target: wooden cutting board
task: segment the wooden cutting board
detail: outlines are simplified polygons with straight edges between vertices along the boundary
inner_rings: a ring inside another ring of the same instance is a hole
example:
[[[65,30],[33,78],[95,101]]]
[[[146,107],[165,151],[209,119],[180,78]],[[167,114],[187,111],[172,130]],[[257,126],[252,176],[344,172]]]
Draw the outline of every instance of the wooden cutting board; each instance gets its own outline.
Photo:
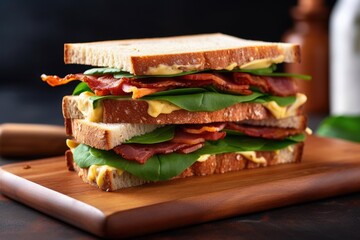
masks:
[[[298,203],[352,192],[360,190],[360,145],[340,140],[322,138],[311,136],[307,140],[302,163],[278,166],[203,177],[197,177],[153,184],[132,188],[117,192],[103,192],[92,186],[83,183],[75,173],[66,171],[64,157],[59,157],[42,160],[24,162],[3,166],[0,170],[0,191],[7,196],[80,228],[102,237],[123,237],[139,235],[192,224]]]

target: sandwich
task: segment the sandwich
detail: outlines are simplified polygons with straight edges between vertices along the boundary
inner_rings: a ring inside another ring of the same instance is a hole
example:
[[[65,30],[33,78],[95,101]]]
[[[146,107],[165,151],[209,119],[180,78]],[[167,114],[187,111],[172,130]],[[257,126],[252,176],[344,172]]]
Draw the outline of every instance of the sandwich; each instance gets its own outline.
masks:
[[[64,60],[66,64],[80,64],[92,66],[83,73],[69,74],[64,77],[42,74],[41,79],[53,87],[75,81],[79,82],[72,95],[63,97],[62,108],[66,131],[69,136],[65,157],[69,170],[76,171],[83,181],[106,191],[113,191],[152,182],[173,180],[188,177],[211,175],[288,163],[300,162],[307,128],[307,120],[302,110],[307,97],[298,91],[294,78],[309,79],[306,75],[283,73],[276,71],[278,64],[300,62],[300,47],[296,44],[267,42],[248,40],[218,33],[185,36],[64,44]]]

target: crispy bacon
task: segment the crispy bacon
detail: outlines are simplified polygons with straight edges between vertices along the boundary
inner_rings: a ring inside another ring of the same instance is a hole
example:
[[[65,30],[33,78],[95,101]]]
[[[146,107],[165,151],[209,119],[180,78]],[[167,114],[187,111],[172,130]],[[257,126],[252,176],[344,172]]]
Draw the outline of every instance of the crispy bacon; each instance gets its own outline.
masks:
[[[119,155],[128,160],[133,160],[143,164],[152,156],[156,154],[166,154],[176,152],[185,153],[189,153],[197,150],[203,146],[206,140],[218,140],[225,137],[226,133],[224,132],[205,132],[198,134],[192,134],[185,132],[181,129],[177,129],[174,138],[171,140],[166,142],[153,144],[123,144],[115,147],[114,150]]]
[[[190,133],[197,134],[205,132],[218,132],[222,130],[226,125],[226,123],[212,123],[208,124],[200,124],[184,125],[183,128],[184,131]]]
[[[239,94],[244,95],[248,95],[252,93],[252,92],[253,91],[249,90],[249,85],[247,84],[237,84],[233,82],[231,76],[228,74],[205,73],[197,73],[199,74],[195,74],[185,75],[178,78],[195,81],[211,80],[213,85],[214,86],[219,89],[227,92]]]
[[[287,137],[298,134],[302,133],[304,131],[301,129],[289,128],[267,127],[257,126],[253,126],[231,122],[229,122],[225,128],[231,130],[239,131],[240,132],[253,137],[259,137],[269,139],[274,139],[281,140],[286,138]]]
[[[43,74],[42,73],[41,78],[42,80],[46,82],[51,86],[57,86],[66,84],[72,81],[79,80],[83,81],[82,80],[84,76],[85,77],[87,76],[83,74],[71,74],[67,75],[63,78],[61,78],[57,76],[50,76]]]
[[[224,138],[226,134],[225,132],[205,132],[197,134],[194,134],[186,132],[181,130],[177,130],[174,137],[171,141],[172,142],[178,143],[195,144],[201,143],[206,141],[207,140],[218,140]]]
[[[166,90],[177,88],[196,87],[213,86],[218,89],[226,92],[243,95],[251,94],[250,86],[258,87],[262,92],[269,93],[278,96],[286,96],[295,95],[297,91],[296,85],[293,80],[289,78],[257,76],[245,73],[196,73],[177,77],[167,78],[125,78],[115,78],[111,75],[92,76],[81,74],[71,74],[67,75],[63,78],[56,76],[48,76],[43,74],[40,78],[51,86],[55,86],[65,84],[72,81],[79,80],[87,83],[90,88],[99,96],[110,95],[127,95],[132,93],[132,98],[136,99],[154,93]]]
[[[237,72],[239,73],[234,73],[234,81],[239,84],[249,85],[251,86],[258,87],[262,92],[267,93],[278,96],[291,96],[296,94],[298,90],[295,83],[292,78],[281,77],[259,76],[249,74],[245,73],[241,73]]]
[[[192,146],[182,148],[177,151],[178,153],[187,154],[195,151],[203,147],[204,145],[204,143],[198,143],[200,144],[190,145]]]
[[[203,147],[206,141],[215,141],[223,138],[226,136],[226,132],[221,132],[221,130],[226,129],[240,132],[253,137],[259,137],[269,139],[281,140],[293,135],[299,134],[303,132],[303,129],[269,127],[257,126],[252,126],[244,124],[231,122],[227,123],[216,123],[203,126],[199,125],[189,125],[177,128],[173,139],[167,142],[152,144],[123,144],[115,147],[114,151],[126,159],[136,161],[142,164],[146,163],[147,160],[156,154],[167,154],[176,152],[185,154],[193,152]],[[187,132],[188,129],[204,129],[205,126],[210,127],[212,126],[218,128],[214,131],[208,131],[204,130],[197,133],[196,134]]]
[[[185,148],[190,146],[192,145],[181,143],[182,144],[170,142],[162,142],[164,143],[148,144],[123,144],[115,147],[114,150],[115,152],[124,158],[128,160],[133,160],[143,164],[150,158],[154,155],[157,154],[167,154],[172,153],[183,148]]]

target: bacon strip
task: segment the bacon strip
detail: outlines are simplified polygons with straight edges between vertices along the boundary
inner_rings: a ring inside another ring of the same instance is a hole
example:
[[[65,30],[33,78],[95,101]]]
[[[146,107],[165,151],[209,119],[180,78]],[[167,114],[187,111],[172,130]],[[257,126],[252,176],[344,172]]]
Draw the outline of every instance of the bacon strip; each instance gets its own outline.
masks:
[[[161,143],[151,144],[123,144],[115,147],[114,150],[119,155],[128,160],[133,160],[143,164],[151,157],[156,154],[166,154],[176,152],[185,153],[189,153],[197,150],[203,146],[206,140],[218,140],[225,137],[226,133],[224,132],[206,132],[199,134],[191,134],[183,131],[180,129],[177,130],[173,139],[169,141]]]
[[[82,76],[86,76],[87,75],[79,74],[71,74],[67,75],[63,78],[61,78],[57,76],[53,75],[54,76],[50,76],[43,74],[42,73],[41,78],[43,81],[48,83],[52,87],[66,84],[72,81],[79,80],[80,80],[84,77]]]
[[[188,129],[194,128],[194,126],[186,126],[176,129],[175,135],[173,139],[166,142],[154,144],[123,144],[115,147],[114,151],[125,159],[136,161],[143,164],[151,157],[156,154],[166,154],[175,152],[187,154],[195,151],[203,147],[206,141],[215,141],[224,138],[227,134],[224,132],[220,132],[223,128],[240,132],[253,137],[259,137],[269,139],[281,140],[293,135],[299,134],[303,132],[303,129],[283,128],[271,127],[253,126],[231,122],[227,123],[223,123],[213,124],[219,126],[218,131],[211,132],[209,131],[202,131],[196,134],[187,132]],[[200,126],[196,126],[200,130]]]
[[[296,85],[293,79],[284,77],[280,77],[258,76],[245,73],[241,73],[237,72],[239,73],[234,73],[234,81],[239,84],[247,84],[251,86],[258,87],[262,92],[267,93],[278,96],[291,96],[296,94],[298,90]]]
[[[226,123],[213,123],[209,124],[199,124],[185,125],[183,128],[184,131],[190,133],[197,134],[205,132],[218,132],[222,130],[226,125]]]
[[[252,92],[253,91],[249,90],[249,85],[247,84],[238,84],[234,83],[228,75],[229,74],[225,74],[205,73],[197,73],[199,74],[195,74],[185,75],[178,78],[195,81],[211,80],[213,85],[217,88],[224,91],[243,95],[248,95],[252,93]]]
[[[297,91],[296,85],[292,79],[288,78],[274,77],[256,76],[245,73],[199,73],[170,78],[143,78],[139,79],[133,78],[115,78],[111,75],[93,76],[81,74],[71,74],[67,75],[63,78],[56,76],[48,76],[43,74],[40,78],[51,86],[55,86],[65,84],[72,81],[79,80],[87,83],[90,88],[99,96],[110,95],[127,95],[132,93],[132,98],[136,99],[154,93],[175,88],[197,87],[212,86],[220,90],[231,93],[245,95],[251,94],[250,86],[254,86],[259,88],[263,92],[278,96],[286,96],[295,95]]]
[[[195,151],[203,147],[204,145],[204,143],[198,143],[200,144],[190,145],[192,146],[182,148],[177,151],[178,153],[187,154]]]
[[[163,143],[151,144],[145,145],[147,144],[123,144],[115,147],[114,150],[115,152],[124,158],[128,160],[133,160],[143,164],[150,158],[154,155],[157,154],[167,154],[172,153],[182,148],[186,148],[192,145],[186,144],[182,144],[170,142],[165,142]]]
[[[201,143],[206,141],[207,140],[212,140],[212,141],[221,139],[225,137],[226,133],[224,132],[205,132],[197,134],[192,134],[181,130],[177,130],[174,137],[171,141],[172,142],[178,143],[195,144]]]
[[[259,137],[268,139],[272,139],[281,140],[286,138],[287,137],[302,133],[303,131],[302,129],[288,128],[269,127],[255,126],[251,126],[242,124],[238,124],[233,122],[229,122],[225,128],[230,130],[234,130],[245,134],[249,136],[255,137]]]

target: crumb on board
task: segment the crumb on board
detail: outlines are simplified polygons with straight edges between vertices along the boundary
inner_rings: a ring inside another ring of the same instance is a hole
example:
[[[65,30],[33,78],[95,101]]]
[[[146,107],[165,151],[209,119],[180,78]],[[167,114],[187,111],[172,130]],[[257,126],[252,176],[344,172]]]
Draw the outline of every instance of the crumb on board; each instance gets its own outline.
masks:
[[[30,169],[31,167],[31,166],[27,164],[28,165],[24,165],[23,168],[24,169]]]

